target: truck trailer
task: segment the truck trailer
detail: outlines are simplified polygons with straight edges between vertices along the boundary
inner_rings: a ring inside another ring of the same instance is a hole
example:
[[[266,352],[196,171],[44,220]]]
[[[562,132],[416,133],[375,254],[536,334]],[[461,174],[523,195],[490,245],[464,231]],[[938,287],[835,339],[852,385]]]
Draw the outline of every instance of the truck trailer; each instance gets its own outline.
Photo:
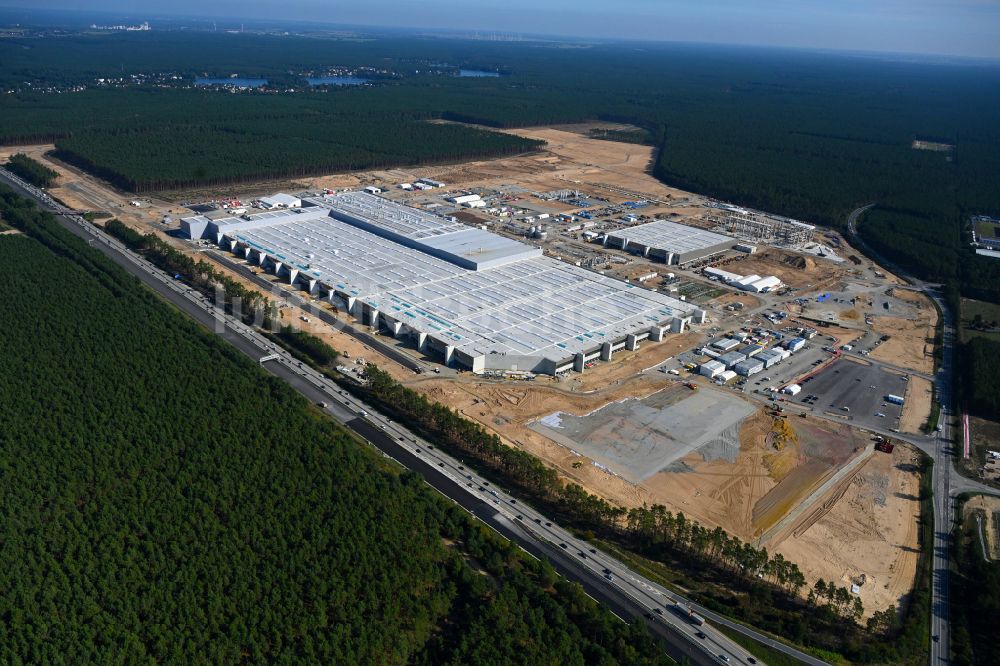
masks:
[[[675,612],[689,622],[697,626],[701,626],[705,624],[705,619],[693,611],[690,606],[680,603],[675,603],[673,607]]]

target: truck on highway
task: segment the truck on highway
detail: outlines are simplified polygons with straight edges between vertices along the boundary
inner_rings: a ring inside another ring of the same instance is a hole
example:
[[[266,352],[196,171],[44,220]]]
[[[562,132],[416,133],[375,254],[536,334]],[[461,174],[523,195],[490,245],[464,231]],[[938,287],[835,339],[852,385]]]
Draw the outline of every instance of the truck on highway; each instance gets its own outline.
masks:
[[[697,626],[701,626],[705,624],[705,619],[693,611],[687,604],[679,603],[675,603],[673,608],[676,613],[689,622]]]

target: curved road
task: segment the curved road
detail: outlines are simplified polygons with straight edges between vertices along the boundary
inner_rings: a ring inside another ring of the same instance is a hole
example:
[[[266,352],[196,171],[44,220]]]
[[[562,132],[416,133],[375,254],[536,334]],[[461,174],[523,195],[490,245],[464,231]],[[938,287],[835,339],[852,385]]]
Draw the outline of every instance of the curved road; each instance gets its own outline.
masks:
[[[956,496],[965,492],[997,492],[988,486],[963,477],[956,471],[952,463],[954,436],[951,429],[962,427],[953,411],[954,361],[954,346],[957,340],[954,315],[947,306],[939,285],[926,282],[914,277],[870,248],[857,232],[857,224],[862,215],[876,204],[868,204],[851,212],[846,220],[852,243],[880,264],[922,291],[938,305],[943,319],[943,352],[942,361],[935,376],[936,396],[941,406],[940,423],[943,429],[938,435],[922,438],[900,436],[899,432],[891,435],[896,438],[906,439],[920,448],[934,460],[932,483],[934,495],[934,538],[933,542],[930,662],[932,666],[940,666],[950,662],[950,580],[951,533],[954,525]]]
[[[50,210],[65,227],[129,271],[151,289],[255,360],[272,356],[263,366],[384,453],[404,466],[422,474],[427,483],[536,557],[547,557],[564,577],[580,582],[588,593],[622,618],[642,619],[667,646],[667,652],[675,659],[703,665],[727,662],[757,663],[747,651],[709,624],[698,627],[672,611],[673,603],[687,603],[702,616],[762,642],[809,666],[822,666],[826,663],[763,635],[750,628],[715,615],[630,570],[625,565],[556,524],[541,513],[464,466],[464,462],[445,454],[401,425],[387,419],[319,373],[295,360],[289,353],[238,320],[225,314],[199,293],[163,273],[142,257],[51,199],[47,195],[0,168],[0,176]]]

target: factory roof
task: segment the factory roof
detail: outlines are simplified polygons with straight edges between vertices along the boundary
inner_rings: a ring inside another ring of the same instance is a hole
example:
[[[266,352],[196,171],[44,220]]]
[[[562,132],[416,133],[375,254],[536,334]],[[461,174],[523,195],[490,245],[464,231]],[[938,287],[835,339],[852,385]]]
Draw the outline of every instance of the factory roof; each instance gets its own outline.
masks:
[[[667,250],[676,253],[684,253],[712,247],[717,245],[737,242],[733,238],[712,232],[666,220],[660,220],[608,233],[610,238],[623,239],[650,247]]]
[[[738,363],[747,359],[746,355],[742,353],[734,351],[730,351],[718,357],[718,361],[726,365],[726,367],[731,367]]]
[[[542,255],[542,250],[508,238],[383,199],[366,193],[347,192],[306,200],[315,206],[329,208],[333,217],[386,238],[474,270],[496,267],[510,262]]]
[[[762,291],[772,289],[783,284],[781,280],[777,277],[772,275],[758,280],[752,283],[750,286],[757,291]]]
[[[734,339],[728,338],[722,338],[711,343],[711,346],[727,351],[739,346],[740,342]]]
[[[301,205],[301,200],[298,198],[288,194],[283,193],[279,193],[274,195],[262,197],[259,201],[273,207],[285,207],[289,208],[293,207],[297,207]]]
[[[707,275],[716,277],[728,282],[737,280],[741,278],[740,275],[710,266],[703,269],[703,273]]]
[[[358,206],[358,198],[337,195],[307,200],[312,205],[301,212],[283,211],[244,227],[238,218],[218,230],[230,240],[245,244],[343,294],[357,298],[387,316],[442,341],[469,355],[520,354],[561,360],[578,353],[690,314],[695,308],[691,304],[540,255],[535,248],[385,201],[386,206]],[[473,271],[456,256],[478,241],[484,246],[496,248],[508,260]]]

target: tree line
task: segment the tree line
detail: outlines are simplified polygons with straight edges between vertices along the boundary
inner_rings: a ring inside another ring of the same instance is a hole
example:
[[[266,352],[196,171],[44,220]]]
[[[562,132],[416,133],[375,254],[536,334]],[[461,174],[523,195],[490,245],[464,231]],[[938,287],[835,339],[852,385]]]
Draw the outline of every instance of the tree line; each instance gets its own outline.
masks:
[[[973,513],[964,518],[964,511],[960,508],[961,518],[955,528],[952,548],[955,560],[952,576],[951,609],[952,617],[951,628],[952,653],[957,666],[1000,666],[1000,652],[996,648],[996,618],[1000,617],[1000,562],[984,559],[982,542]],[[995,520],[995,516],[987,512],[978,512],[983,521]]]
[[[142,253],[155,265],[172,276],[179,275],[185,282],[199,291],[228,313],[239,317],[247,324],[255,323],[270,329],[277,318],[276,306],[260,292],[250,289],[202,259],[196,260],[189,255],[173,247],[154,233],[142,234],[115,218],[105,222],[104,230],[132,249]]]
[[[17,175],[26,181],[37,187],[45,188],[51,186],[55,181],[58,176],[57,172],[22,153],[14,153],[8,160],[5,166],[8,170]]]
[[[285,78],[296,68],[322,69],[333,56],[339,64],[371,65],[370,57],[395,73],[376,86],[357,89],[240,94],[147,86],[52,95],[29,93],[5,95],[0,104],[5,121],[0,138],[7,142],[57,140],[66,157],[128,188],[143,189],[214,185],[273,177],[294,177],[326,170],[364,168],[503,155],[533,148],[509,137],[429,124],[428,120],[449,119],[501,128],[602,119],[633,123],[646,130],[657,148],[653,173],[669,184],[818,224],[840,226],[851,209],[875,201],[881,206],[861,232],[922,277],[953,279],[967,296],[997,301],[1000,281],[977,278],[1000,270],[959,246],[958,233],[970,213],[1000,213],[1000,196],[991,176],[1000,168],[1000,136],[989,112],[1000,100],[1000,76],[994,70],[942,65],[860,62],[855,59],[816,54],[790,61],[775,52],[664,45],[637,53],[614,45],[596,45],[586,50],[378,37],[361,45],[286,39],[158,35],[140,43],[128,37],[31,41],[31,57],[10,45],[0,47],[18,81],[78,79],[119,73],[123,54],[136,73],[169,70],[211,72],[240,53],[241,73]],[[463,79],[431,73],[440,62],[476,62],[509,73],[494,79]],[[954,145],[946,154],[913,149],[914,138],[934,135]]]
[[[737,616],[801,642],[845,652],[861,660],[877,660],[887,656],[883,645],[866,643],[856,622],[863,612],[863,605],[845,589],[823,583],[811,590],[806,604],[801,603],[801,591],[807,582],[798,567],[778,554],[772,556],[725,533],[721,528],[709,529],[679,513],[675,515],[661,505],[626,509],[613,505],[573,483],[563,483],[555,471],[527,452],[504,445],[499,437],[453,411],[396,382],[388,373],[371,364],[366,367],[367,389],[349,385],[386,411],[461,455],[470,455],[494,474],[578,526],[616,540],[634,552],[706,577],[725,580],[728,587],[743,587],[753,603],[732,606],[733,600],[701,599],[708,606]],[[909,638],[920,633],[918,619],[929,598],[920,588],[927,580],[919,575],[909,611],[902,619],[896,617],[896,608],[878,613],[865,626],[870,634],[895,637],[906,649],[890,653],[897,657],[918,654],[921,648]],[[339,354],[321,339],[290,327],[281,327],[277,339],[322,369],[329,369]],[[151,234],[145,237],[115,220],[108,230],[138,250],[162,245],[166,252],[188,258]],[[779,607],[778,617],[762,614],[760,606],[766,605],[771,613]],[[922,506],[922,521],[928,521],[929,507]],[[845,631],[842,620],[851,620],[851,629]],[[924,525],[922,535],[931,535],[930,525]],[[711,574],[705,576],[706,563],[711,564]],[[162,263],[162,258],[152,255],[153,262]],[[204,277],[205,266],[196,274]]]
[[[625,625],[556,573],[430,490],[422,480],[385,460],[241,354],[158,299],[139,282],[24,199],[0,187],[0,213],[25,235],[0,237],[0,272],[9,320],[0,333],[0,399],[4,406],[4,427],[0,432],[1,515],[5,516],[0,571],[0,661],[7,663],[210,663],[463,664],[468,663],[671,664],[640,623]]]
[[[815,589],[805,603],[799,593],[807,581],[794,563],[745,543],[720,528],[709,529],[661,505],[625,509],[613,505],[576,484],[561,481],[555,471],[530,454],[502,443],[499,437],[443,405],[396,382],[388,373],[369,363],[366,372],[369,382],[365,388],[352,387],[384,412],[398,418],[454,454],[475,460],[484,470],[577,527],[616,542],[636,553],[680,569],[693,578],[724,581],[731,594],[697,599],[707,607],[736,616],[766,630],[782,633],[803,644],[840,652],[853,660],[868,662],[920,660],[927,646],[920,642],[920,630],[927,622],[920,618],[929,611],[929,595],[921,588],[929,584],[929,576],[919,574],[909,610],[902,620],[894,620],[896,612],[882,614],[879,621],[861,627],[855,622],[864,611],[860,601],[831,585]],[[922,513],[922,538],[929,551],[930,524],[929,486],[924,487]],[[920,567],[926,570],[931,560],[923,556]]]

